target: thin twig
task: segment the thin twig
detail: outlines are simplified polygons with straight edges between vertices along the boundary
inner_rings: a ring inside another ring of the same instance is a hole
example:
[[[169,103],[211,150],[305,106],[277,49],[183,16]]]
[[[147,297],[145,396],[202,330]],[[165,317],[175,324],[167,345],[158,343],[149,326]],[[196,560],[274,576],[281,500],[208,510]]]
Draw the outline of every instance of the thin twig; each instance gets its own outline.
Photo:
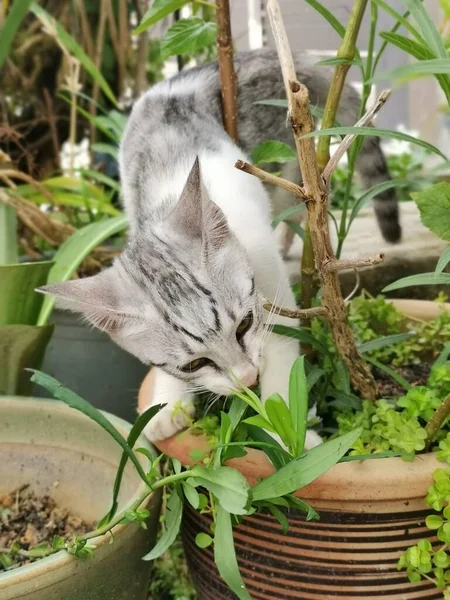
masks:
[[[237,143],[238,139],[237,106],[237,97],[236,74],[234,68],[230,13],[229,0],[217,0],[217,49],[221,86],[222,104],[224,127],[229,136]]]
[[[355,285],[353,289],[350,293],[344,300],[345,304],[348,304],[357,292],[360,286],[361,280],[359,271],[356,269],[354,269],[356,280]]]
[[[356,138],[358,134],[347,134],[339,145],[324,169],[322,176],[327,187],[329,188],[331,184],[331,177],[339,162]],[[365,126],[371,122],[373,118],[384,105],[388,99],[391,93],[391,90],[384,90],[378,97],[375,103],[355,125],[355,127],[361,127]]]
[[[267,172],[255,166],[241,160],[239,160],[235,163],[235,167],[240,170],[257,177],[265,183],[276,185],[282,187],[302,200],[305,201],[306,197],[304,192],[301,187],[296,184]]]
[[[323,265],[323,269],[327,272],[336,272],[348,269],[352,269],[363,268],[369,266],[373,266],[381,263],[384,259],[384,254],[380,253],[380,254],[374,256],[358,259],[354,259],[342,260],[334,259],[330,260],[327,264]]]
[[[444,400],[441,404],[436,410],[428,423],[425,428],[427,433],[427,448],[432,443],[436,435],[440,429],[444,422],[450,414],[450,393]]]
[[[327,311],[325,307],[315,307],[307,309],[291,309],[287,308],[279,307],[270,303],[271,302],[266,302],[264,305],[265,310],[270,311],[278,315],[290,318],[297,319],[310,319],[319,316],[323,316],[327,314]]]

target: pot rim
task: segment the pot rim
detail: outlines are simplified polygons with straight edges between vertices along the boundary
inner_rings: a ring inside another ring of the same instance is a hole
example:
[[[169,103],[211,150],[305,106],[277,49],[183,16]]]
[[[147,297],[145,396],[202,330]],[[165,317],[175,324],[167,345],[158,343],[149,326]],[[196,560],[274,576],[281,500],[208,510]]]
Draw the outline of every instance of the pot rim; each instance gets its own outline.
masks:
[[[80,559],[70,554],[64,549],[52,555],[0,574],[0,590],[13,583],[17,585],[21,580],[26,581],[33,576],[37,577],[52,570],[58,569]],[[0,408],[4,402],[17,404],[36,403],[44,407],[48,407],[52,411],[63,411],[73,415],[74,419],[88,417],[80,412],[73,409],[60,400],[15,396],[0,397]],[[107,417],[126,440],[132,426],[126,421],[106,411],[99,411]],[[110,543],[111,535],[107,533],[90,539],[89,543],[98,548]],[[136,498],[144,492],[146,485],[140,478],[139,484],[128,502],[124,505],[123,510],[127,510]],[[156,451],[142,434],[137,441],[138,445],[147,449],[156,457]],[[132,523],[118,524],[112,529],[113,537],[120,536]],[[155,496],[155,491],[140,505],[145,508],[150,504]],[[140,453],[137,458],[145,464],[148,459]],[[0,448],[2,442],[0,439]]]
[[[444,465],[438,461],[434,452],[415,456],[414,461],[408,462],[398,456],[380,459],[374,458],[361,461],[350,461],[336,464],[306,487],[300,489],[294,494],[304,499],[317,499],[327,501],[371,502],[376,503],[387,499],[407,501],[412,498],[422,498],[426,496],[432,470]],[[210,449],[205,435],[196,436],[186,431],[176,436],[156,443],[157,448],[169,457],[177,458],[185,465],[196,464],[188,457],[191,451],[197,448],[207,453]],[[255,484],[259,478],[265,479],[275,471],[266,454],[261,450],[253,448],[246,448],[247,453],[245,457],[231,459],[226,464],[237,469],[243,473],[251,485]],[[437,317],[441,311],[441,305],[431,300],[392,299],[388,300],[406,313],[420,318],[431,319]],[[377,498],[373,491],[380,488],[381,481],[385,492],[382,498]],[[450,310],[450,303],[444,303],[445,310]]]

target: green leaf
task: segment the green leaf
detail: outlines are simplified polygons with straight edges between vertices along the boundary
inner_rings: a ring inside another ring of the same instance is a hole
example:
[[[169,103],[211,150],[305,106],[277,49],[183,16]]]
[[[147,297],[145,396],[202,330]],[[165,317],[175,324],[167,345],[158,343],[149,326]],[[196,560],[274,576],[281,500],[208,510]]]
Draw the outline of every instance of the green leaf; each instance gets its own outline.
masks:
[[[436,515],[430,515],[426,517],[426,521],[425,521],[427,528],[431,529],[432,530],[436,530],[440,528],[443,524],[443,520],[440,516]]]
[[[111,507],[106,516],[102,519],[98,525],[98,528],[108,523],[116,514],[118,506],[118,499],[124,471],[129,457],[128,452],[124,451],[121,458],[117,471],[113,488],[113,497]],[[136,442],[146,426],[150,421],[159,411],[162,407],[162,405],[156,405],[151,407],[138,417],[131,429],[128,435],[126,443],[130,449],[133,449]],[[143,480],[147,483],[147,477]]]
[[[214,540],[214,560],[220,575],[228,586],[240,600],[251,600],[251,597],[246,589],[245,585],[240,574],[235,551],[232,526],[230,513],[226,511],[220,504],[217,508],[215,533]]]
[[[312,367],[308,373],[307,380],[307,389],[308,393],[309,393],[316,383],[320,380],[323,375],[325,375],[325,371],[317,366],[316,365]]]
[[[440,34],[432,19],[420,0],[405,0],[405,3],[411,14],[422,32],[423,37],[436,57],[442,58],[448,60],[447,52]]]
[[[175,540],[179,532],[182,518],[183,507],[183,503],[176,489],[172,493],[167,503],[165,523],[165,529],[153,549],[149,553],[144,556],[142,560],[149,561],[156,559],[166,552],[171,546]]]
[[[101,142],[92,144],[91,149],[96,152],[109,155],[116,161],[120,160],[119,159],[119,150],[117,146],[112,144],[102,143]]]
[[[302,135],[301,138],[309,138],[327,135],[337,136],[338,135],[351,135],[371,137],[376,137],[401,140],[424,148],[433,153],[437,154],[445,159],[445,155],[437,148],[431,144],[415,137],[401,132],[373,127],[342,127],[327,128]],[[450,59],[448,62],[449,71],[450,73]]]
[[[144,16],[140,24],[134,31],[135,35],[142,33],[151,26],[182,7],[190,2],[190,0],[154,0],[153,4]]]
[[[436,235],[442,239],[450,242],[450,183],[446,182],[441,182],[423,191],[412,193],[411,195],[419,208],[422,222],[428,228]]]
[[[230,409],[229,409],[228,414],[231,424],[231,428],[233,432],[241,421],[247,409],[247,404],[241,399],[237,397],[234,397],[231,403]]]
[[[290,455],[281,446],[281,445],[262,429],[256,426],[248,425],[248,432],[251,439],[266,444],[262,448],[274,466],[278,470],[291,460]]]
[[[429,49],[429,48],[422,43],[400,34],[389,32],[381,32],[380,37],[403,51],[419,60],[433,59],[434,57],[433,53]]]
[[[186,498],[191,505],[194,509],[198,509],[200,505],[200,498],[199,494],[195,488],[187,482],[183,482],[182,485],[183,491]]]
[[[284,444],[295,452],[298,446],[296,433],[290,411],[285,401],[279,394],[274,394],[265,401],[265,408],[270,421],[278,435],[279,435]]]
[[[435,271],[435,275],[440,275],[444,270],[450,261],[450,245],[442,254],[437,264]]]
[[[316,349],[320,352],[324,354],[329,354],[328,349],[322,344],[314,337],[306,332],[300,329],[282,325],[273,325],[272,331],[277,334],[293,338],[310,345]]]
[[[350,60],[346,58],[342,57],[332,57],[334,58],[329,58],[318,61],[314,66],[334,66],[343,65],[347,64],[360,66],[361,64],[359,59]]]
[[[249,502],[250,488],[244,476],[238,471],[230,467],[220,466],[213,469],[196,465],[192,468],[191,472],[193,477],[198,481],[199,485],[209,490],[217,499],[219,503],[224,509],[233,514],[246,514]]]
[[[316,0],[306,0],[307,3],[312,7],[320,14],[324,17],[324,18],[338,34],[340,37],[344,37],[345,33],[345,28],[335,16],[326,8],[321,3]]]
[[[409,383],[409,382],[393,369],[381,363],[377,360],[369,357],[365,357],[365,360],[372,364],[380,370],[384,372],[389,376],[407,391],[411,389],[412,386]]]
[[[123,437],[112,424],[103,414],[90,404],[51,376],[37,370],[29,370],[33,373],[31,381],[44,388],[49,392],[57,399],[62,401],[70,407],[81,412],[95,422],[107,432],[123,449],[135,467],[143,481],[146,481],[146,476],[138,459]]]
[[[431,59],[429,60],[423,60],[417,63],[412,63],[401,66],[377,75],[373,78],[373,82],[377,82],[381,80],[390,80],[404,82],[414,78],[418,78],[430,75],[446,75],[450,74],[450,59]]]
[[[406,180],[390,180],[379,183],[364,191],[364,192],[358,199],[353,206],[350,216],[347,232],[350,228],[350,226],[362,208],[363,208],[374,198],[379,194],[392,188],[399,187],[406,187],[411,184]]]
[[[372,0],[372,2],[381,8],[391,16],[392,16],[397,23],[405,28],[410,33],[423,45],[424,41],[418,30],[414,27],[406,17],[398,12],[387,3],[382,0]],[[381,32],[380,36],[384,38],[385,33],[392,34],[396,32],[392,31],[390,32]]]
[[[4,23],[0,30],[0,37],[1,41],[0,48],[0,70],[9,53],[15,35],[27,13],[32,0],[22,0],[20,1],[11,2],[11,7]],[[4,11],[8,4],[3,3],[3,4],[0,10]]]
[[[170,27],[165,36],[161,42],[161,56],[164,60],[171,56],[183,54],[193,54],[213,44],[216,38],[217,32],[217,26],[215,22],[207,21],[199,18],[193,17],[180,20]]]
[[[260,144],[253,149],[251,155],[252,162],[256,165],[267,163],[281,163],[290,162],[296,160],[297,158],[296,154],[289,145],[279,141],[269,140]]]
[[[334,465],[349,449],[361,435],[363,429],[359,428],[346,434],[315,447],[310,450],[304,455],[297,458],[252,488],[253,501],[265,500],[290,494],[312,482]]]
[[[427,273],[409,276],[390,284],[383,289],[382,293],[417,285],[431,285],[450,284],[450,273],[444,273],[437,275],[433,272],[431,273]]]
[[[2,201],[0,201],[0,265],[12,265],[18,263],[17,223],[17,217],[16,212],[13,207],[6,204]]]
[[[203,549],[208,547],[213,543],[213,539],[208,534],[202,533],[198,533],[195,539],[195,542],[198,547]]]
[[[99,86],[111,102],[117,106],[117,101],[114,94],[106,80],[96,66],[79,45],[63,27],[59,22],[55,19],[43,8],[36,3],[38,2],[32,2],[30,9],[40,21],[44,24],[47,29],[55,32],[55,36],[60,43],[65,48],[80,62],[84,69]]]
[[[379,338],[358,345],[359,351],[363,354],[367,353],[389,346],[405,341],[411,338],[413,334],[409,333],[402,334],[397,334],[386,336]]]
[[[31,263],[20,263],[8,265],[0,265],[0,326],[11,325],[34,325],[39,324],[39,315],[43,302],[42,296],[35,292],[36,288],[45,284],[54,265],[53,261],[44,261]]]
[[[276,107],[286,109],[286,111],[288,107],[288,103],[286,99],[266,99],[268,100],[255,101],[254,104],[259,105],[263,105]],[[310,105],[310,111],[313,117],[319,120],[323,118],[324,110],[314,105]],[[339,126],[339,124],[336,120],[335,126]]]
[[[435,367],[439,367],[445,364],[447,361],[450,355],[450,342],[444,345],[444,347],[438,358],[437,358],[433,364],[433,368]]]
[[[48,284],[66,281],[71,277],[82,262],[97,246],[107,239],[125,229],[127,225],[127,220],[125,216],[119,216],[90,224],[78,230],[61,245],[54,257],[54,265],[50,271],[47,282]],[[46,324],[51,314],[55,302],[53,297],[47,296],[44,300],[42,305],[37,323],[39,325]]]
[[[297,223],[293,221],[286,219],[285,218],[285,222],[302,240],[304,237],[304,229]]]
[[[254,415],[254,416],[246,418],[243,422],[250,425],[269,431],[273,433],[277,433],[273,425],[266,419],[259,415]]]
[[[273,505],[269,503],[266,503],[265,505],[272,515],[277,519],[281,526],[283,534],[287,534],[289,527],[289,522],[286,516],[280,509]]]
[[[272,222],[272,228],[274,229],[283,221],[292,215],[297,214],[306,210],[306,207],[304,203],[298,204],[287,208],[274,218]]]
[[[300,356],[294,363],[291,369],[289,381],[289,409],[296,434],[295,452],[297,456],[303,452],[304,448],[308,417],[308,386],[305,371],[304,361],[306,357]]]

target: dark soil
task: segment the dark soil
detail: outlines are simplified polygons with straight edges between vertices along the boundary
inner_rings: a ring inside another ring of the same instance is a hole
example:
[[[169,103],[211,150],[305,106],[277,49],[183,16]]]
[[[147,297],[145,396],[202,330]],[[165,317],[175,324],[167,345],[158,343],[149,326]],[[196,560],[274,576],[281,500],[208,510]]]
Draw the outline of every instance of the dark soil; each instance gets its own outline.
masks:
[[[392,379],[392,377],[380,369],[374,368],[373,372],[378,388],[379,397],[382,398],[400,397],[405,395],[405,391],[403,387]],[[404,367],[390,367],[395,371],[413,386],[425,386],[431,370],[430,365],[422,364],[417,364]]]
[[[0,549],[9,549],[13,543],[18,543],[22,550],[26,550],[43,542],[47,542],[51,544],[54,536],[59,536],[63,538],[71,538],[74,534],[81,535],[93,530],[93,524],[85,522],[78,517],[71,515],[66,509],[58,507],[53,499],[47,495],[39,497],[29,490],[27,485],[8,494],[0,495]],[[16,555],[11,556],[13,563],[11,569],[32,561],[26,557]],[[5,568],[0,559],[0,572]]]

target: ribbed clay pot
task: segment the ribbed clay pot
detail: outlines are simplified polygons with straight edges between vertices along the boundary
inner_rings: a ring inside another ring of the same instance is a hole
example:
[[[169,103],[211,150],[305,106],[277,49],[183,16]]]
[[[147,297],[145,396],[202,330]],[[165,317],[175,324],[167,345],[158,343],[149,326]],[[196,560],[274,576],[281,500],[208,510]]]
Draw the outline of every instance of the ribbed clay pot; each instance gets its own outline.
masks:
[[[296,495],[313,506],[320,515],[320,520],[307,522],[303,514],[294,510],[289,511],[289,531],[284,535],[277,520],[268,513],[257,514],[244,518],[243,523],[234,529],[234,539],[240,570],[251,597],[256,600],[325,600],[331,598],[342,600],[376,600],[383,598],[390,600],[442,600],[442,593],[430,581],[412,585],[403,572],[397,571],[396,564],[400,555],[411,545],[424,538],[437,542],[424,523],[428,513],[424,501],[435,468],[441,465],[432,454],[419,456],[411,463],[398,458],[391,458],[338,464],[308,486],[297,491]],[[208,533],[211,520],[208,515],[201,515],[186,504],[183,521],[183,541],[190,570],[200,600],[222,600],[235,598],[221,579],[215,567],[212,548],[199,549],[194,542],[198,532]],[[230,460],[227,464],[242,471],[251,485],[275,471],[263,451],[248,448],[246,457]],[[158,444],[160,450],[186,464],[191,464],[189,456],[193,449],[209,450],[205,438],[185,433]],[[436,317],[440,308],[433,302],[404,300],[393,302],[407,314],[424,319]],[[141,388],[141,409],[151,396],[152,377],[151,372]]]
[[[27,483],[37,495],[49,494],[58,505],[88,522],[95,522],[105,515],[111,503],[113,485],[121,455],[121,448],[103,429],[84,415],[58,401],[16,397],[0,397],[0,494],[9,493]],[[150,512],[146,531],[134,524],[118,525],[113,529],[114,543],[109,534],[90,540],[96,546],[94,558],[83,561],[63,551],[30,564],[0,574],[0,600],[147,600],[151,565],[141,560],[155,542],[160,506],[160,493],[154,493],[143,504]],[[119,511],[131,506],[144,491],[145,485],[129,462],[126,467],[119,497]],[[121,434],[126,438],[131,426],[123,420],[105,413]],[[148,466],[148,459],[139,453],[139,459],[145,470]],[[141,438],[138,445],[153,451],[145,439]]]

